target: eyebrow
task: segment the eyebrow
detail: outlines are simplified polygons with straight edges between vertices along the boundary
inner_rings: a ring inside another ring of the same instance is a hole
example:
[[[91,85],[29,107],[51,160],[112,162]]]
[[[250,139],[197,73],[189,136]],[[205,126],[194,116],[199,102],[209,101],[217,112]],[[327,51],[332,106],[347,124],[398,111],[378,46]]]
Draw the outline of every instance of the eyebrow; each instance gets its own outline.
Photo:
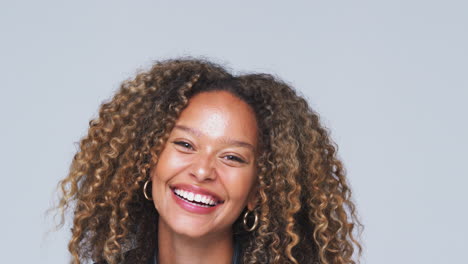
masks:
[[[231,145],[242,147],[245,147],[250,149],[253,151],[255,151],[255,147],[251,144],[246,142],[232,139],[223,137],[222,139],[221,137],[221,141],[226,144]],[[204,134],[200,131],[196,129],[181,125],[177,125],[173,128],[176,128],[187,132],[197,137],[199,137],[203,135]]]

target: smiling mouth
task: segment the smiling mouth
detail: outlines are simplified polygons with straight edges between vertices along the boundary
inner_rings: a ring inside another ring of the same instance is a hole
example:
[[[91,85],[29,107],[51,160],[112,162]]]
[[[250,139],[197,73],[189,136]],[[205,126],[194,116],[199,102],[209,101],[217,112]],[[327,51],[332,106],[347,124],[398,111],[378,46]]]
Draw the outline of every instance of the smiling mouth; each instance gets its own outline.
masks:
[[[184,190],[175,188],[171,191],[178,197],[189,203],[202,207],[207,207],[207,208],[216,206],[219,204],[223,203],[223,201],[218,201],[214,198],[208,195],[199,194]]]

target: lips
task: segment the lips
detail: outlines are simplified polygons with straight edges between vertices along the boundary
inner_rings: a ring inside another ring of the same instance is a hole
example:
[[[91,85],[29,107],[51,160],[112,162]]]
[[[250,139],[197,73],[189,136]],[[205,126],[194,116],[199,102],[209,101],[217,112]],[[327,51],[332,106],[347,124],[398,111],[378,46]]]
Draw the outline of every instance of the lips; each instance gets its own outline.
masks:
[[[195,185],[177,184],[170,186],[172,191],[175,201],[184,209],[192,213],[205,214],[209,213],[216,209],[220,205],[225,202],[216,194],[212,192]]]
[[[214,204],[217,204],[224,203],[224,200],[222,199],[216,194],[212,192],[195,185],[181,184],[177,184],[170,186],[170,187],[175,194],[186,199],[191,200],[189,201],[203,202],[205,203],[210,201],[214,202]],[[206,203],[209,204],[213,204],[213,203]]]
[[[197,194],[180,189],[174,189],[173,192],[179,197],[187,201],[195,204],[198,205],[211,207],[216,205],[217,204],[214,200],[214,199],[209,196],[205,195]]]

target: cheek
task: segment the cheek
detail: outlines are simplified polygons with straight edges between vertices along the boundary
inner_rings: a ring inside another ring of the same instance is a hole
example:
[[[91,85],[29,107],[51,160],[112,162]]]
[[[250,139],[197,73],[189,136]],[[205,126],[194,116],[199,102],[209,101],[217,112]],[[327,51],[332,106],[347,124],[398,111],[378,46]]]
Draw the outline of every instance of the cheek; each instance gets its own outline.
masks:
[[[173,149],[165,149],[161,154],[158,161],[154,171],[151,176],[153,180],[158,181],[163,181],[167,180],[173,176],[180,171],[184,169],[184,168],[188,162],[187,155],[182,155]]]
[[[225,182],[224,183],[230,194],[230,198],[233,199],[244,202],[246,201],[255,181],[255,177],[256,177],[255,173],[250,170],[242,173],[234,173],[225,178]]]

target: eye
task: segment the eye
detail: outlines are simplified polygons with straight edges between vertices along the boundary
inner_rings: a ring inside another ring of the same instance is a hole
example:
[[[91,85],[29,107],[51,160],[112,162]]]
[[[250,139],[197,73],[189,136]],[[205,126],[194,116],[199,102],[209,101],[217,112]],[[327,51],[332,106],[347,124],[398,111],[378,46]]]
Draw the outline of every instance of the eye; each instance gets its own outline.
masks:
[[[226,155],[224,158],[230,161],[234,161],[240,163],[245,163],[247,162],[242,159],[234,155]]]
[[[186,149],[193,150],[194,150],[194,149],[190,143],[183,141],[174,141],[173,143]]]

